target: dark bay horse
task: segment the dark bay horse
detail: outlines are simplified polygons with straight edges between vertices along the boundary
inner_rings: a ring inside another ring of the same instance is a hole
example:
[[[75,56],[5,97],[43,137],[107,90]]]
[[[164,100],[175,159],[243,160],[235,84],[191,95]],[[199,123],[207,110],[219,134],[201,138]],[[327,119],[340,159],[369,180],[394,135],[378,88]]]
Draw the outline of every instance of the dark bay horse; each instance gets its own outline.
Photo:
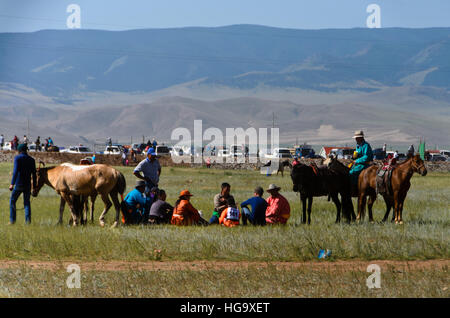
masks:
[[[308,199],[308,204],[307,208],[308,214],[308,225],[311,221],[311,208],[314,197],[323,196],[327,196],[333,200],[337,210],[336,223],[340,222],[341,207],[344,218],[348,223],[356,218],[351,201],[351,193],[350,180],[349,176],[339,172],[333,171],[324,167],[317,167],[314,163],[310,166],[300,163],[291,168],[291,176],[293,183],[293,192],[299,192],[303,210],[302,223],[306,223],[306,202]],[[338,194],[340,194],[342,202],[339,199]]]
[[[382,194],[386,205],[386,212],[382,222],[386,222],[392,207],[394,208],[394,213],[393,220],[397,224],[403,224],[402,215],[404,202],[408,191],[411,185],[410,180],[414,173],[418,173],[423,176],[427,175],[427,170],[424,163],[419,154],[413,155],[403,162],[398,164],[392,172],[391,186],[393,195]],[[358,202],[358,213],[357,220],[364,219],[366,200],[367,196],[369,196],[368,206],[369,216],[369,221],[373,223],[372,207],[376,199],[377,194],[376,189],[376,177],[378,169],[378,166],[371,166],[362,171],[358,180],[358,189],[359,193]]]

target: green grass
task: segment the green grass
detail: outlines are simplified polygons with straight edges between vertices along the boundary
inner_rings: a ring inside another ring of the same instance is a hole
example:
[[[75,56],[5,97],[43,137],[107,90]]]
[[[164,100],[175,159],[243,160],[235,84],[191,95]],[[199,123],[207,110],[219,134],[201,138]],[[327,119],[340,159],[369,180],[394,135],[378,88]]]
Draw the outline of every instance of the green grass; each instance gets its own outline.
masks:
[[[320,271],[305,269],[294,269],[280,270],[270,266],[263,269],[252,268],[229,270],[218,270],[210,269],[202,271],[183,270],[179,271],[144,271],[134,270],[114,272],[90,271],[81,271],[81,289],[70,289],[66,287],[66,280],[69,275],[65,270],[54,271],[42,270],[32,270],[25,267],[1,271],[0,290],[0,297],[182,297],[261,297],[449,297],[448,285],[449,281],[448,269],[439,268],[426,270],[399,271],[393,268],[381,272],[381,289],[368,289],[366,285],[367,272],[350,269],[343,271]]]
[[[334,224],[335,210],[333,203],[323,198],[314,198],[311,226],[300,224],[300,204],[298,196],[292,190],[292,184],[289,176],[267,177],[256,171],[226,171],[211,169],[163,168],[160,185],[168,193],[168,201],[173,204],[180,190],[187,188],[193,193],[192,203],[209,218],[213,208],[213,196],[219,192],[220,184],[225,181],[231,184],[236,201],[241,202],[251,196],[255,186],[261,185],[265,188],[272,182],[282,187],[282,194],[287,197],[291,205],[291,217],[287,226],[257,227],[238,227],[230,229],[219,226],[182,228],[173,226],[101,228],[97,222],[103,206],[99,198],[96,204],[95,224],[82,227],[57,226],[59,198],[53,190],[46,186],[41,191],[38,198],[32,198],[32,225],[24,226],[23,199],[19,198],[17,224],[8,227],[10,194],[8,188],[12,164],[2,163],[0,167],[0,259],[51,260],[154,260],[154,249],[162,249],[162,260],[299,261],[316,259],[319,249],[324,248],[333,250],[333,259],[360,259],[365,260],[382,259],[405,260],[449,258],[449,237],[450,174],[431,173],[425,177],[414,176],[404,209],[404,225],[366,223],[357,225]],[[380,221],[384,214],[384,204],[380,197],[375,205],[375,220]],[[129,192],[135,180],[130,167],[118,167],[126,175]],[[107,222],[112,223],[115,212],[112,208],[107,215]],[[66,208],[64,219],[68,224],[69,214]]]

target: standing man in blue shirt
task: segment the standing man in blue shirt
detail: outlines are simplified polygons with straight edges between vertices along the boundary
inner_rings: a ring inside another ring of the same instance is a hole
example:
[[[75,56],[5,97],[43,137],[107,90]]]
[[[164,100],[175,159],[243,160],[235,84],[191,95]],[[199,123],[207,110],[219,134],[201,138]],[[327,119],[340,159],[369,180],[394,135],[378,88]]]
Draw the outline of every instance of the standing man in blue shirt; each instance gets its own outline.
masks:
[[[10,200],[10,220],[9,224],[14,224],[16,220],[16,203],[21,193],[23,193],[25,216],[25,224],[31,224],[31,211],[30,198],[32,186],[31,181],[32,179],[34,189],[36,185],[36,171],[35,160],[27,154],[28,149],[26,144],[20,144],[17,149],[19,153],[14,159],[14,166],[12,179],[9,188],[12,192]],[[33,196],[35,196],[34,190],[33,189]]]
[[[351,182],[353,187],[357,186],[358,182],[358,178],[362,170],[366,169],[371,161],[373,161],[373,153],[370,144],[365,141],[363,131],[356,131],[354,137],[353,137],[357,143],[356,150],[353,157],[355,160],[352,165],[349,174],[350,174]]]
[[[141,161],[136,167],[133,172],[135,176],[139,179],[146,181],[146,188],[145,192],[148,196],[150,194],[150,190],[154,187],[158,187],[159,179],[161,172],[161,167],[153,148],[150,148],[147,153],[147,158]],[[142,171],[143,177],[141,174]]]
[[[246,201],[241,203],[241,209],[242,215],[243,225],[247,225],[247,220],[254,225],[266,225],[266,211],[268,204],[262,197],[264,191],[261,186],[254,189],[254,196]],[[251,207],[251,211],[249,210],[248,205],[252,206]]]

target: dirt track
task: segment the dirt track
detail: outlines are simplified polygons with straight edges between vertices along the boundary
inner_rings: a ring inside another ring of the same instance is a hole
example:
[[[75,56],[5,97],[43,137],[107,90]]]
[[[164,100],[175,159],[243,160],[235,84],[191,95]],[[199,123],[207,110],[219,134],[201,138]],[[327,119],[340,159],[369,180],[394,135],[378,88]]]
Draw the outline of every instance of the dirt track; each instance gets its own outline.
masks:
[[[0,263],[0,269],[8,269],[24,267],[28,267],[33,269],[50,270],[66,270],[67,266],[71,264],[78,264],[82,270],[111,271],[144,270],[147,271],[164,271],[187,270],[201,271],[202,270],[228,270],[243,269],[251,267],[262,268],[273,266],[277,269],[300,269],[315,270],[338,271],[366,271],[368,264],[376,264],[380,266],[382,270],[398,270],[405,271],[435,269],[441,269],[448,268],[450,264],[450,260],[402,261],[380,260],[364,261],[360,260],[342,261],[334,261],[336,262],[324,261],[292,262],[245,262],[205,261],[195,261],[191,262],[179,261],[157,261],[139,262],[117,261],[100,261],[96,262],[70,261],[55,262],[51,261],[30,261],[2,260]]]

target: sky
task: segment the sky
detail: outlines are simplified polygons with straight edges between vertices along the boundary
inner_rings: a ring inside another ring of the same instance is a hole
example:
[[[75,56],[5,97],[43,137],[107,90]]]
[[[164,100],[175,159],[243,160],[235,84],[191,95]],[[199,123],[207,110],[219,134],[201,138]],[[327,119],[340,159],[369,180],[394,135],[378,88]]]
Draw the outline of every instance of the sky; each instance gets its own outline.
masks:
[[[379,4],[381,11],[381,27],[405,27],[412,28],[435,27],[450,27],[450,0],[444,0],[279,0],[119,0],[0,0],[0,32],[31,32],[44,29],[67,29],[66,21],[70,13],[65,12],[69,4],[78,4],[81,9],[81,28],[86,29],[121,30],[144,28],[167,28],[193,26],[203,26],[210,27],[237,24],[254,24],[285,28],[306,29],[343,28],[366,27],[367,14],[366,9],[369,4]]]

